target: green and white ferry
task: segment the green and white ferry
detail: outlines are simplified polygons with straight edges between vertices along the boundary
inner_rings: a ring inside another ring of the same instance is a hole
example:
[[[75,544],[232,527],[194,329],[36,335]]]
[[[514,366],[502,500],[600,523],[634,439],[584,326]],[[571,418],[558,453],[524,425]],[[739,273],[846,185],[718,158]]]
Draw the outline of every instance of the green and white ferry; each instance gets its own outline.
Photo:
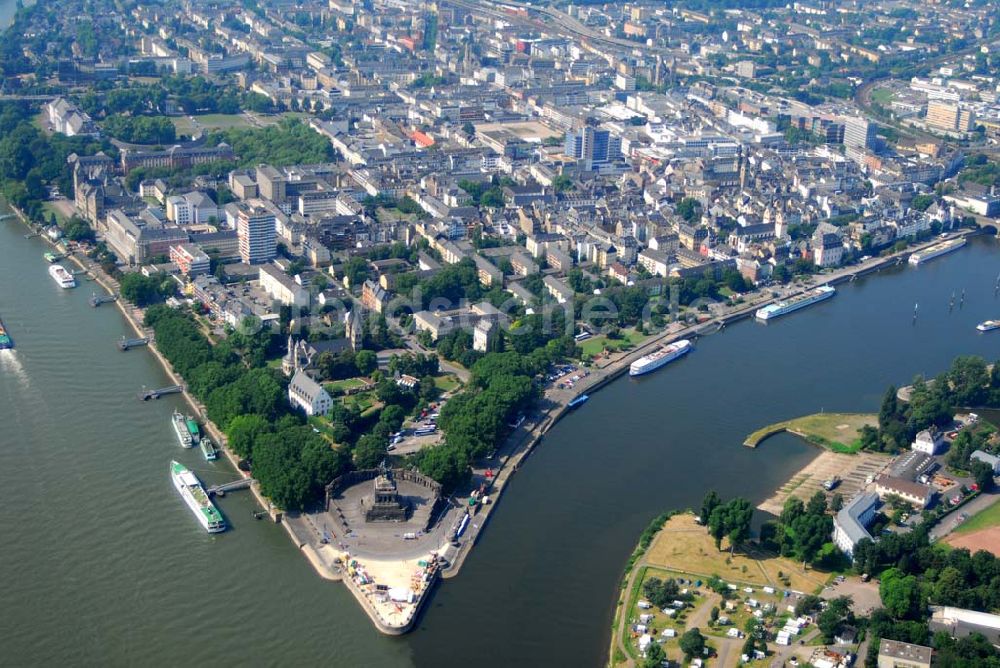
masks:
[[[193,444],[199,444],[201,434],[199,426],[196,420],[189,415],[186,419],[186,427]]]
[[[175,487],[207,532],[212,533],[217,533],[225,531],[227,527],[225,520],[220,512],[214,505],[196,475],[177,461],[171,461],[171,477]]]
[[[216,460],[218,456],[218,452],[211,440],[206,437],[202,437],[200,443],[200,448],[206,461],[212,461]]]

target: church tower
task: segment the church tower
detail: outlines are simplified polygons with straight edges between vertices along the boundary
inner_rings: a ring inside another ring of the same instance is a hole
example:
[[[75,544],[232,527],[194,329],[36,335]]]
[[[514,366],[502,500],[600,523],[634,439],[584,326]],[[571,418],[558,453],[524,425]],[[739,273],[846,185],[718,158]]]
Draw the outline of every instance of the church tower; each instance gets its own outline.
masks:
[[[297,356],[295,343],[291,334],[289,334],[287,342],[287,350],[286,354],[283,358],[281,367],[283,373],[287,376],[291,376],[295,371],[297,364]]]
[[[346,324],[347,336],[350,342],[351,349],[356,352],[363,349],[363,340],[364,342],[362,319],[358,313],[358,309],[355,308],[348,312],[346,317],[347,321]]]

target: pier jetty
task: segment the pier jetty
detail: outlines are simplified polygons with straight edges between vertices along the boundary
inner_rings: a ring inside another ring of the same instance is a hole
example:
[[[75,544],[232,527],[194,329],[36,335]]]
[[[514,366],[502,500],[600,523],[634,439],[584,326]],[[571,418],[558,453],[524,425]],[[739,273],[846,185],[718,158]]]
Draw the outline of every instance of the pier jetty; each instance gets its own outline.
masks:
[[[209,496],[224,496],[227,492],[250,488],[255,479],[247,477],[227,483],[222,484],[209,487],[207,491]]]
[[[877,426],[877,415],[862,413],[828,413],[822,412],[772,424],[757,430],[748,436],[743,444],[748,447],[755,448],[763,441],[777,434],[786,432],[791,433],[809,442],[837,453],[854,454],[861,449],[860,434],[861,428],[865,426]]]
[[[95,308],[100,306],[105,303],[110,303],[116,301],[118,295],[98,295],[94,293],[89,300],[89,305]]]
[[[135,338],[130,338],[122,337],[117,343],[120,350],[124,352],[134,347],[144,346],[149,344],[149,337]]]
[[[174,385],[166,387],[152,390],[144,389],[138,393],[139,398],[143,401],[148,401],[151,399],[159,399],[161,396],[171,394],[180,393],[184,391],[184,387],[181,385]]]

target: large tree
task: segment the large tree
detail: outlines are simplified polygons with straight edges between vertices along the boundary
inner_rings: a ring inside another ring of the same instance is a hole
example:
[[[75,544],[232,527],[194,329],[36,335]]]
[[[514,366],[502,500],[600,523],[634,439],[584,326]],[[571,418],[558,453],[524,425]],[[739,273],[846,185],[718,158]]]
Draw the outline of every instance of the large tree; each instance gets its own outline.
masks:
[[[924,607],[920,583],[914,575],[906,575],[900,570],[896,568],[890,568],[882,574],[879,591],[885,609],[894,617],[898,619],[916,619],[921,615]]]
[[[354,448],[354,460],[355,466],[359,469],[368,469],[375,468],[385,457],[388,443],[386,438],[372,433],[361,436]]]
[[[644,668],[660,668],[667,657],[661,645],[656,642],[651,642],[647,650],[642,664]]]
[[[643,593],[649,601],[659,608],[665,608],[673,601],[681,596],[679,587],[675,579],[671,578],[664,580],[655,577],[651,577],[643,583]]]
[[[700,629],[696,627],[689,630],[682,635],[679,640],[679,646],[685,657],[689,660],[693,658],[702,656],[706,645],[704,636],[700,633]]]
[[[753,507],[745,498],[735,498],[728,503],[726,509],[726,531],[730,541],[731,554],[737,545],[742,544],[750,538],[753,513]]]
[[[851,611],[852,599],[848,596],[842,596],[830,601],[825,609],[818,615],[816,620],[817,626],[823,635],[824,641],[828,644],[833,642],[835,635],[841,631],[845,626],[853,623],[854,619]]]
[[[270,425],[264,417],[253,414],[237,415],[230,421],[227,432],[229,446],[241,457],[248,458],[253,455],[253,446],[262,435],[270,432]]]
[[[700,521],[703,525],[707,525],[710,517],[715,508],[721,505],[722,501],[718,494],[715,490],[709,490],[703,499],[701,506],[699,517]]]
[[[714,509],[709,517],[708,526],[708,531],[713,538],[717,549],[721,550],[721,543],[726,534],[726,512],[724,506],[719,506]]]
[[[137,272],[125,274],[120,281],[120,292],[125,299],[141,307],[149,305],[163,300],[164,296],[171,294],[176,284],[168,277],[146,276]]]
[[[987,463],[979,460],[972,460],[969,465],[969,469],[979,489],[985,492],[989,492],[992,488],[994,484],[993,466]]]

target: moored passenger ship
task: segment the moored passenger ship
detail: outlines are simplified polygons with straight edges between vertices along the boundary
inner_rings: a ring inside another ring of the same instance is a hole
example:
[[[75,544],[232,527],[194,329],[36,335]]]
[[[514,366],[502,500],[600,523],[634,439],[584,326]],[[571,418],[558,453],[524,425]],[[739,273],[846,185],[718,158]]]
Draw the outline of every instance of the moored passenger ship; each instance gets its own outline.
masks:
[[[72,274],[61,265],[55,264],[49,267],[49,271],[50,275],[61,288],[72,288],[76,287],[76,281]]]
[[[637,376],[649,373],[686,354],[692,349],[692,343],[688,340],[684,339],[672,343],[667,346],[648,355],[644,356],[633,362],[630,366],[629,372],[630,376]]]
[[[776,302],[757,310],[755,316],[758,320],[767,321],[795,311],[834,296],[837,291],[832,286],[822,285],[790,298]]]

